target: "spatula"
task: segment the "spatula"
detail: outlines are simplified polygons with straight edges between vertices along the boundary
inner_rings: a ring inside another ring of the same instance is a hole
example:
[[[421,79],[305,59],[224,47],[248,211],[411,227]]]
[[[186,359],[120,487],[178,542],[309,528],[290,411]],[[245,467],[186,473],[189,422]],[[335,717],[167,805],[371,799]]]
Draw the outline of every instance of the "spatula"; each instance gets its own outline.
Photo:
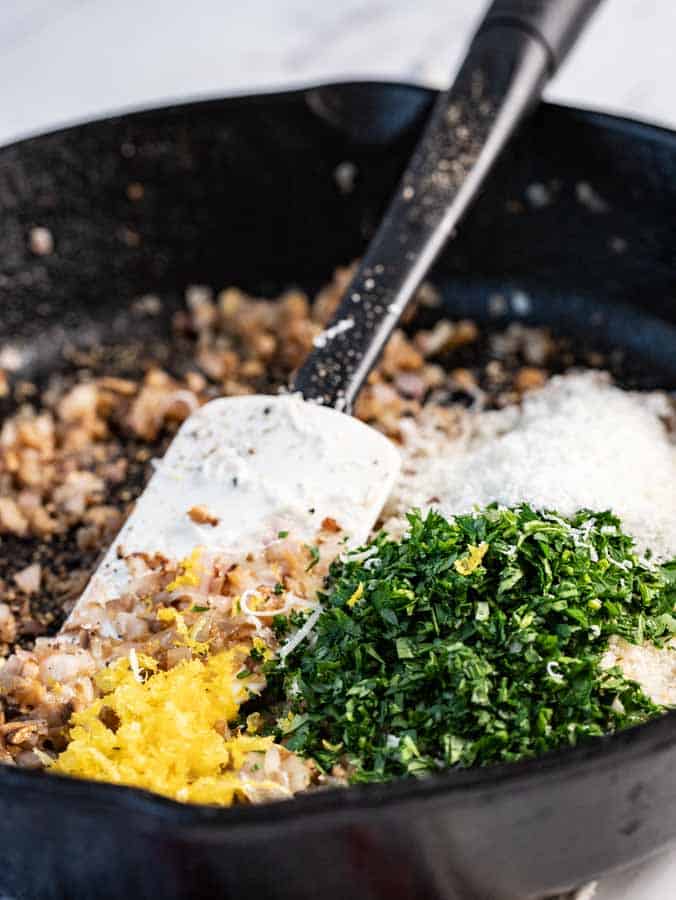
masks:
[[[337,522],[354,545],[363,541],[373,526],[399,472],[398,452],[387,438],[348,415],[357,394],[417,287],[473,198],[525,112],[536,99],[600,0],[495,0],[473,39],[453,87],[438,98],[424,133],[381,226],[341,302],[332,324],[315,341],[315,348],[295,378],[292,395],[241,397],[211,401],[185,422],[78,603],[78,615],[89,604],[100,604],[124,591],[129,576],[122,556],[136,552],[159,553],[178,560],[198,546],[247,551],[254,543],[288,531],[302,540],[310,539],[327,517]]]

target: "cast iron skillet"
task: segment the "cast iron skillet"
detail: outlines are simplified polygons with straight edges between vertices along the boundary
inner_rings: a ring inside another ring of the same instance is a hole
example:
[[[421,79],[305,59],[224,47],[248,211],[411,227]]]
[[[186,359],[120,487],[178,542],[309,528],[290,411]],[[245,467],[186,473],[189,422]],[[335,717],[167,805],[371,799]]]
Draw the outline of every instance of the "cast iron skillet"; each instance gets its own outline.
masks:
[[[151,339],[166,322],[132,318],[128,302],[149,290],[178,301],[187,283],[232,284],[270,295],[293,282],[312,289],[363,250],[412,147],[434,95],[413,86],[360,83],[198,103],[122,116],[27,140],[0,151],[0,344],[26,342],[30,376],[56,366],[62,342],[124,335]],[[499,900],[545,896],[647,856],[676,837],[676,712],[645,726],[534,761],[345,791],[330,791],[271,806],[218,809],[182,806],[132,789],[63,780],[0,766],[0,890],[18,898],[175,898],[189,896],[286,899],[495,898]],[[675,387],[676,376],[676,136],[670,132],[598,114],[542,104],[498,169],[455,242],[450,245],[433,273],[450,315],[489,319],[498,292],[507,300],[502,322],[520,313],[527,322],[548,324],[583,344],[622,351],[629,380],[641,386]],[[32,257],[26,236],[33,225],[47,225],[55,235],[57,253],[49,257]],[[345,161],[357,167],[353,191],[343,193],[334,172]],[[128,199],[129,182],[144,184],[143,201]],[[532,205],[543,192],[531,185],[545,185],[552,202]]]

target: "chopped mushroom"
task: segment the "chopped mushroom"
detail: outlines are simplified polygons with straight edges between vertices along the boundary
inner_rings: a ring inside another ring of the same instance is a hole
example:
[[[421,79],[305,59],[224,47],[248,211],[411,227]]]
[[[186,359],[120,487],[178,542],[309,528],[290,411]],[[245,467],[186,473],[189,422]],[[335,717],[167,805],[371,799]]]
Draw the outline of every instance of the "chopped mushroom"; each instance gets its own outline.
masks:
[[[29,595],[38,592],[40,588],[42,571],[40,564],[34,563],[14,575],[14,579],[20,590]]]

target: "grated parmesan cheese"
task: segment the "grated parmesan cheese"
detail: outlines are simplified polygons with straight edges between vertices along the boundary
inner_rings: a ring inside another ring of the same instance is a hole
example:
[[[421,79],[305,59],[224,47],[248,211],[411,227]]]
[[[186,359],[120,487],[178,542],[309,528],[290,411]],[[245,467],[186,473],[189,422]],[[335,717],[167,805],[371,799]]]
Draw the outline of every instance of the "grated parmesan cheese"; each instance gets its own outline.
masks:
[[[495,501],[504,506],[527,502],[539,509],[554,509],[568,516],[581,508],[612,509],[622,520],[625,528],[635,539],[641,553],[650,548],[658,560],[676,556],[676,449],[661,419],[670,412],[665,394],[634,394],[614,387],[604,375],[589,372],[555,377],[542,390],[526,395],[522,404],[496,412],[468,413],[464,439],[449,443],[446,439],[428,442],[425,454],[421,456],[422,437],[417,438],[413,458],[404,462],[403,475],[385,510],[389,515],[402,516],[410,507],[437,508],[448,517]]]
[[[626,677],[639,683],[644,691],[655,703],[667,706],[676,706],[676,654],[673,643],[665,648],[658,648],[646,642],[641,645],[632,644],[620,637],[614,636],[610,639],[608,649],[604,655],[601,665],[606,669],[619,665]]]

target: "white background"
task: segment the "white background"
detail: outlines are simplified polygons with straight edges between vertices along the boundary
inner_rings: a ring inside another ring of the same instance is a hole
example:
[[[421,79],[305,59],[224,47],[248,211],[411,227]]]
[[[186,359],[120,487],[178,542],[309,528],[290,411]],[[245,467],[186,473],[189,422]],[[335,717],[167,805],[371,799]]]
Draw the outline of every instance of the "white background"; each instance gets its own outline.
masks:
[[[482,0],[259,0],[248,3],[217,0],[0,0],[0,143],[54,126],[123,109],[177,99],[276,88],[330,79],[364,77],[410,80],[435,86],[446,85],[483,6]],[[676,3],[672,0],[608,0],[547,92],[552,99],[629,114],[676,127]],[[596,900],[672,900],[676,895],[676,853],[604,882],[597,890]]]

